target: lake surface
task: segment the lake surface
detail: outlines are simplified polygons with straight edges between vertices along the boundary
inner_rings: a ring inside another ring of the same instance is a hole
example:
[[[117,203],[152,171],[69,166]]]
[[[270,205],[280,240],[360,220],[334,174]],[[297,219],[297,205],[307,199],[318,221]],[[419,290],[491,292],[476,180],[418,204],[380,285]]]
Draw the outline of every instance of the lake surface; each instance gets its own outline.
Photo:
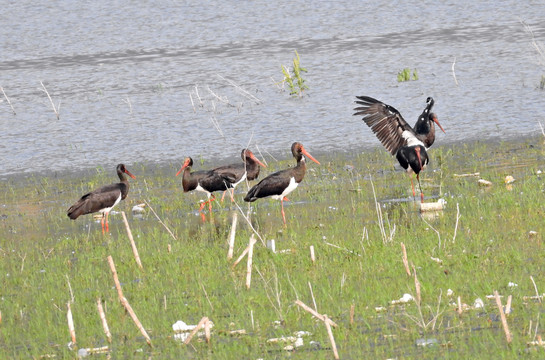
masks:
[[[529,135],[540,131],[538,121],[545,123],[544,94],[538,85],[545,70],[521,21],[530,25],[538,42],[545,43],[545,1],[503,1],[489,2],[461,1],[405,3],[348,1],[296,1],[150,2],[96,0],[92,2],[56,1],[40,2],[20,1],[4,6],[0,15],[0,82],[16,113],[0,93],[0,176],[45,171],[69,172],[97,167],[112,168],[118,163],[172,163],[178,166],[186,155],[212,162],[227,159],[235,162],[244,147],[287,158],[292,141],[301,141],[312,154],[381,146],[373,134],[353,113],[355,95],[373,96],[396,107],[412,125],[431,95],[437,101],[434,109],[447,133],[438,135],[437,143]],[[299,52],[308,88],[303,97],[292,97],[277,84],[282,80],[281,64],[291,65],[295,50]],[[417,69],[419,80],[397,83],[397,73],[404,68]],[[58,120],[41,86],[42,81],[56,106],[61,105]]]

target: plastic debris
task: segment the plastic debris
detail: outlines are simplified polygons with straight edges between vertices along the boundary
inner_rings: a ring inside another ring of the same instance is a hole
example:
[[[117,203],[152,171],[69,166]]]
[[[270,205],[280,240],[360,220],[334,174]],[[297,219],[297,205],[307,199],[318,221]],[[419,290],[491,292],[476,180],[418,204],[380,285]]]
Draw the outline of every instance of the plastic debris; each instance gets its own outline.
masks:
[[[134,206],[133,205],[132,212],[134,214],[141,214],[145,212],[145,208],[146,204],[144,203],[140,204],[138,204]]]
[[[297,337],[293,336],[289,336],[285,337],[283,336],[279,338],[272,338],[267,340],[267,343],[273,344],[274,343],[282,343],[289,342],[294,343],[297,339]]]
[[[434,338],[424,339],[426,338],[419,338],[421,339],[416,339],[416,343],[415,341],[416,346],[419,346],[424,347],[434,345],[438,345],[438,340]]]
[[[444,209],[447,202],[443,199],[439,199],[437,202],[425,203],[420,203],[420,210],[421,212],[432,211],[440,211]]]
[[[413,296],[407,293],[405,293],[400,299],[396,300],[392,300],[391,303],[392,305],[403,304],[407,303],[414,300]]]
[[[191,332],[198,325],[189,325],[187,324],[183,321],[180,320],[175,323],[172,326],[174,333],[174,338],[175,340],[184,341],[188,338]],[[204,329],[198,332],[197,331],[197,336],[201,337],[206,335]],[[210,323],[210,328],[213,328],[214,324],[211,320]]]
[[[477,298],[474,302],[473,307],[475,309],[484,308],[484,303],[482,299],[481,298]]]

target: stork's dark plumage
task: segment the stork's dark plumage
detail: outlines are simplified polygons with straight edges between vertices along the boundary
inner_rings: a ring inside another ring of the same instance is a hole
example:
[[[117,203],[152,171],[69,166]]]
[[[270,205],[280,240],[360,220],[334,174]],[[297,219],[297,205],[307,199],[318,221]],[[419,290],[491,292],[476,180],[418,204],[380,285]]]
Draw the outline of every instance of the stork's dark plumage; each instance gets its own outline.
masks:
[[[286,224],[283,202],[288,194],[295,190],[304,177],[306,172],[306,167],[305,156],[318,164],[321,164],[307,152],[301,143],[296,142],[292,144],[291,150],[294,157],[297,161],[297,165],[295,167],[279,171],[268,176],[251,188],[245,197],[244,200],[248,202],[253,202],[260,198],[271,196],[273,199],[281,201],[281,209],[284,224]]]
[[[73,205],[68,209],[67,214],[73,221],[82,215],[97,212],[101,212],[103,215],[101,222],[103,233],[109,231],[108,216],[112,208],[127,197],[129,190],[129,183],[125,175],[127,174],[134,179],[136,177],[128,171],[124,164],[118,164],[116,170],[119,178],[122,182],[104,186],[84,195]]]
[[[228,176],[235,175],[235,181],[232,183],[230,183],[233,193],[236,186],[242,182],[246,180],[250,181],[255,179],[259,176],[260,170],[260,166],[267,167],[248,149],[243,149],[241,152],[241,157],[244,163],[237,163],[223,166],[213,169],[214,172],[220,175],[227,174]],[[222,198],[223,201],[223,195]]]
[[[187,192],[195,190],[206,193],[208,200],[200,205],[199,213],[201,212],[205,205],[209,203],[209,211],[211,211],[211,201],[216,200],[212,192],[226,190],[230,188],[231,184],[235,182],[236,176],[235,172],[229,172],[225,171],[221,173],[217,173],[212,170],[202,170],[191,172],[191,168],[193,164],[193,161],[191,157],[186,157],[180,170],[177,172],[176,176],[183,172],[182,183],[184,192]]]
[[[368,125],[387,150],[393,155],[395,155],[402,167],[409,172],[414,172],[419,182],[419,172],[429,163],[429,159],[426,149],[430,147],[435,141],[435,124],[437,124],[442,131],[445,132],[439,123],[435,114],[431,112],[434,102],[433,98],[428,97],[426,107],[418,119],[413,129],[403,118],[399,112],[393,107],[373,98],[365,96],[357,96],[356,102],[359,106],[354,109],[357,112],[353,115],[363,116],[362,120]],[[423,201],[423,194],[421,190],[421,201]],[[413,186],[413,196],[415,195]]]

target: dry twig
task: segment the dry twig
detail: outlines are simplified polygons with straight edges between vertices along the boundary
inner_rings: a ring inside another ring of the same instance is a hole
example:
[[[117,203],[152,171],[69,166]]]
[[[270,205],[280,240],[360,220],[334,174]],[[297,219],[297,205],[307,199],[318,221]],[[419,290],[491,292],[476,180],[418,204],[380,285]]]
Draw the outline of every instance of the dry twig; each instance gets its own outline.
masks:
[[[509,330],[508,325],[506,319],[505,313],[503,309],[500,297],[498,293],[495,289],[494,294],[495,298],[498,309],[500,313],[500,316],[502,324],[505,334],[507,343],[511,343],[512,339],[512,336]]]
[[[58,120],[60,119],[60,113],[59,115],[60,109],[60,103],[59,101],[59,105],[56,107],[51,97],[42,81],[40,81],[40,83],[42,86],[43,90],[46,94],[48,98],[50,101],[52,108],[55,113]]]
[[[176,242],[177,240],[177,239],[172,232],[167,226],[159,217],[152,207],[151,206],[147,201],[144,201],[144,203],[148,206],[159,222],[167,231]]]
[[[129,239],[133,253],[136,262],[139,268],[143,268],[139,255],[138,250],[134,241],[132,233],[125,213],[124,211],[121,211],[122,216]]]
[[[12,105],[10,101],[3,88],[4,87],[0,87],[0,89],[2,92],[4,96],[4,97],[11,108],[14,115],[16,115],[16,113],[13,106]]]
[[[100,297],[98,298],[97,299],[97,307],[101,321],[103,328],[104,331],[107,338],[107,340],[110,344],[112,341],[112,339],[108,324],[106,318]]]

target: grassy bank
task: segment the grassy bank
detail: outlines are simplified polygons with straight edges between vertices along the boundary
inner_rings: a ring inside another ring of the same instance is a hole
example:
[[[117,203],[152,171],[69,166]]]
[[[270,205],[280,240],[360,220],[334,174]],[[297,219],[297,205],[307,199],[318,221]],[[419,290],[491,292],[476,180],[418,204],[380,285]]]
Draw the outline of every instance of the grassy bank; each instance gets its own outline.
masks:
[[[102,236],[99,223],[87,216],[71,222],[64,212],[79,196],[98,186],[116,181],[114,169],[98,169],[79,177],[45,177],[11,178],[0,184],[0,351],[9,358],[74,357],[77,351],[68,349],[67,302],[71,302],[78,348],[108,346],[113,357],[153,358],[333,358],[325,325],[293,303],[298,299],[339,324],[332,330],[341,358],[511,358],[518,356],[541,358],[545,353],[542,347],[526,345],[542,336],[543,298],[531,298],[544,290],[543,233],[544,145],[538,137],[519,142],[477,143],[433,147],[430,151],[432,162],[421,178],[427,203],[446,199],[446,208],[439,213],[421,214],[411,192],[409,177],[394,168],[395,161],[382,148],[371,151],[316,156],[322,165],[311,164],[303,184],[292,194],[285,208],[288,226],[283,228],[278,201],[262,200],[252,204],[250,219],[260,237],[254,249],[251,289],[246,288],[246,258],[234,268],[226,256],[233,214],[238,213],[234,259],[244,250],[253,231],[243,218],[249,207],[242,200],[241,189],[234,198],[242,211],[228,200],[216,204],[204,223],[196,213],[201,194],[182,194],[180,180],[174,176],[179,164],[168,166],[133,165],[128,168],[136,176],[127,200],[115,209],[126,212],[144,269],[136,265],[120,214],[110,216],[110,234]],[[213,321],[211,344],[195,339],[187,346],[174,339],[173,325],[178,319],[194,325],[205,315]],[[113,256],[124,294],[152,339],[150,348],[120,303],[106,258]],[[513,340],[508,346],[495,300],[488,298],[496,289],[502,297],[503,305],[512,294],[512,312],[506,317]],[[297,331],[307,331],[302,346],[290,352],[282,348],[290,343],[272,343],[267,340],[292,335]],[[107,343],[97,310],[97,297],[102,300],[113,340]],[[142,216],[131,214],[132,205],[148,202],[173,235],[160,223],[148,207]],[[391,305],[407,293],[417,298],[414,272],[420,285],[421,301]],[[277,162],[270,160],[264,175],[293,163],[293,159]],[[401,243],[405,245],[411,276],[407,274],[403,264]],[[275,239],[277,254],[268,250],[261,241]],[[308,247],[314,246],[316,261],[312,263]],[[493,182],[491,186],[480,186],[479,178]],[[506,186],[504,178],[512,175],[516,181]],[[485,307],[473,307],[479,297]],[[457,312],[459,296],[464,310]],[[478,172],[479,176],[454,176]],[[242,336],[230,332],[244,329]]]

